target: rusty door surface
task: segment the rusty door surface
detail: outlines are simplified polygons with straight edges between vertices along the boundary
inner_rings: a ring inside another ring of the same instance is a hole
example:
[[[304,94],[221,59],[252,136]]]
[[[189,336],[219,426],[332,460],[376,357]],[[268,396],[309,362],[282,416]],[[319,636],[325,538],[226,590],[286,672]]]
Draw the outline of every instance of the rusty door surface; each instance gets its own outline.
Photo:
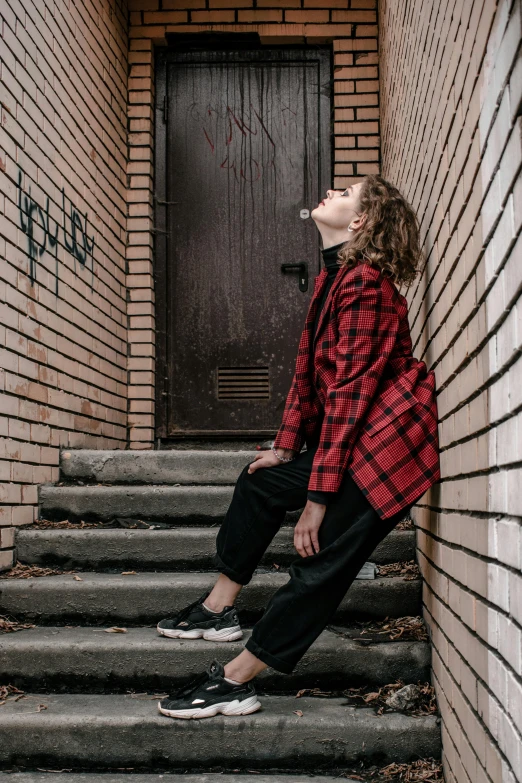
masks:
[[[164,439],[184,437],[259,437],[273,435],[278,428],[293,373],[298,344],[313,286],[321,264],[319,233],[308,213],[314,208],[331,185],[330,119],[331,115],[330,52],[324,49],[276,49],[188,52],[161,50],[157,60],[155,251],[155,276],[157,331],[157,437]]]

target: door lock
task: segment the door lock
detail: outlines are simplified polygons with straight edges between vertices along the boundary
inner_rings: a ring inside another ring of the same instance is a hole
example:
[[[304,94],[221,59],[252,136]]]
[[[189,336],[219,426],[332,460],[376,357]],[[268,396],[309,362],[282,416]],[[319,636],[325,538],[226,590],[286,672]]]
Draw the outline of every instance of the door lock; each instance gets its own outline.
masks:
[[[298,270],[299,274],[299,288],[301,292],[306,292],[308,288],[308,265],[305,263],[281,263],[281,271],[284,273],[295,270]]]
[[[310,213],[308,209],[302,209],[300,212],[300,218],[304,220],[310,217]]]

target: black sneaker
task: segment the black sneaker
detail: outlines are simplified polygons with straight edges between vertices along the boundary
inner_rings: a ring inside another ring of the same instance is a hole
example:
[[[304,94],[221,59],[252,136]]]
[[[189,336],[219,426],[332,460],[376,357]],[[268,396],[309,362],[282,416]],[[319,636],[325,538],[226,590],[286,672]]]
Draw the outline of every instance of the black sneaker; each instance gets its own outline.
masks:
[[[214,716],[219,713],[227,716],[246,715],[256,711],[262,706],[258,699],[252,682],[236,685],[226,682],[224,678],[224,667],[219,661],[213,660],[206,671],[196,677],[175,693],[158,702],[158,708],[161,714],[174,718],[197,719]]]
[[[162,620],[157,624],[157,629],[160,634],[170,638],[194,639],[201,638],[210,641],[228,642],[242,638],[243,633],[239,623],[237,611],[233,606],[224,607],[221,612],[217,613],[209,611],[202,605],[206,597],[210,594],[210,590],[197,600],[178,612],[174,617]]]

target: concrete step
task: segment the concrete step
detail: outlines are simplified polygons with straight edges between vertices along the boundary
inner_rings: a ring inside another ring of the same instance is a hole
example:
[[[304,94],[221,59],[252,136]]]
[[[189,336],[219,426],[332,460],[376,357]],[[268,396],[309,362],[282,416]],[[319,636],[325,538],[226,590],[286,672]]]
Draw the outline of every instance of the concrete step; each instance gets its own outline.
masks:
[[[171,525],[220,525],[228,509],[233,495],[234,487],[205,485],[189,486],[148,485],[140,486],[124,485],[60,486],[42,483],[39,487],[39,515],[44,520],[94,521],[109,522],[119,519],[131,519]],[[286,513],[285,524],[295,524],[302,513],[301,509]]]
[[[229,506],[233,494],[234,486],[172,486],[164,485],[130,486],[119,485],[107,486],[98,485],[90,486],[57,486],[50,484],[41,484],[39,488],[39,510],[41,518],[51,520],[62,520],[109,521],[120,518],[129,518],[180,525],[205,524],[220,524]]]
[[[91,569],[99,571],[107,568],[159,570],[195,570],[212,568],[212,557],[215,551],[216,528],[201,527],[151,530],[133,529],[65,529],[19,530],[17,536],[17,555],[20,562],[48,566],[59,566],[66,569],[77,568]],[[383,564],[392,562],[412,560],[415,556],[415,530],[393,530],[376,548],[369,559],[374,562]],[[293,528],[287,527],[281,529],[266,552],[261,565],[271,566],[275,563],[284,567],[298,557],[293,545]]]
[[[435,716],[410,716],[393,712],[378,716],[372,708],[347,707],[343,698],[330,699],[309,697],[261,696],[262,709],[250,715],[236,718],[218,716],[202,721],[174,720],[158,714],[156,697],[124,695],[81,695],[29,694],[19,701],[9,700],[0,711],[0,764],[32,769],[40,767],[59,769],[89,768],[112,770],[132,767],[137,772],[164,769],[224,767],[228,769],[265,768],[320,771],[361,760],[377,761],[381,764],[409,761],[421,757],[440,757],[440,728]]]
[[[214,657],[225,662],[241,652],[251,632],[246,629],[242,640],[225,644],[200,640],[174,640],[160,636],[154,628],[129,628],[127,634],[109,633],[98,627],[62,628],[38,627],[30,630],[0,636],[0,683],[11,684],[24,690],[38,691],[97,692],[172,689],[181,685],[193,672],[202,671]],[[309,649],[292,674],[284,675],[272,669],[264,670],[256,681],[262,691],[285,691],[292,689],[319,687],[323,689],[356,686],[371,683],[382,685],[401,679],[405,682],[430,681],[430,650],[427,642],[386,642],[366,645],[326,629]]]
[[[60,452],[60,473],[62,478],[73,481],[80,480],[116,484],[176,484],[235,484],[239,474],[245,465],[253,462],[257,452],[254,446],[251,450],[199,449],[167,450],[154,451],[150,450],[66,450]]]
[[[79,582],[71,574],[27,579],[0,579],[0,614],[21,618],[34,619],[41,624],[88,624],[121,622],[133,625],[154,623],[198,598],[216,579],[217,573],[143,573],[130,576],[82,572]],[[421,580],[394,577],[354,581],[342,602],[336,616],[336,621],[351,617],[378,618],[420,614],[421,605]],[[274,572],[255,575],[240,596],[237,604],[244,622],[258,618],[274,592],[288,580],[288,574]]]

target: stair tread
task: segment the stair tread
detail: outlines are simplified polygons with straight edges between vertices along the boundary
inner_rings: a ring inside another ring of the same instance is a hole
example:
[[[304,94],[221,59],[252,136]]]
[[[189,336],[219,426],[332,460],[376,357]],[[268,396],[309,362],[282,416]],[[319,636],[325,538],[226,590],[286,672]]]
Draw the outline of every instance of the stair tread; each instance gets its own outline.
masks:
[[[17,534],[18,559],[22,562],[46,564],[66,562],[91,565],[97,570],[111,564],[132,562],[138,568],[141,562],[151,569],[164,567],[174,571],[181,564],[199,564],[207,568],[215,551],[216,527],[193,526],[148,529],[110,528],[48,528],[20,530]],[[413,559],[415,555],[415,530],[393,530],[377,546],[369,559],[377,563],[386,563]],[[280,529],[269,546],[261,564],[288,563],[299,557],[293,545],[293,528],[289,526]]]
[[[203,572],[164,572],[144,571],[129,575],[111,573],[87,571],[75,571],[74,574],[58,574],[28,579],[0,578],[0,596],[3,590],[27,590],[54,589],[58,586],[69,585],[72,579],[76,590],[80,590],[91,584],[95,585],[110,584],[117,586],[121,584],[132,585],[139,582],[148,581],[161,585],[190,583],[207,586],[220,572],[207,571]],[[361,585],[379,587],[410,583],[415,584],[421,582],[420,578],[410,579],[400,576],[380,577],[371,580],[356,580],[350,588]],[[270,573],[256,573],[247,587],[262,583],[271,584],[276,588],[288,581],[288,574],[275,571]],[[82,582],[74,581],[74,576],[80,576]]]
[[[153,688],[180,685],[195,672],[204,670],[213,657],[225,662],[241,652],[252,631],[245,628],[242,639],[227,644],[197,640],[169,639],[159,635],[154,627],[127,628],[127,633],[106,633],[104,627],[38,627],[0,637],[0,663],[1,681],[40,691],[53,690],[79,692]],[[260,689],[286,691],[303,687],[339,688],[371,682],[381,685],[401,679],[406,683],[429,680],[430,650],[427,641],[389,641],[370,644],[362,644],[341,634],[326,629],[308,650],[291,675],[284,675],[269,668],[259,675]]]
[[[120,621],[136,625],[147,624],[168,616],[201,596],[215,581],[218,572],[144,572],[128,576],[110,573],[77,572],[78,582],[72,573],[27,579],[0,579],[0,614],[16,617],[36,618],[41,623],[87,624],[93,620],[97,622]],[[355,579],[337,610],[336,618],[349,614],[364,614],[366,618],[391,616],[418,615],[421,608],[421,580],[397,576],[369,580]],[[264,610],[274,591],[286,583],[289,577],[286,572],[256,573],[247,587],[239,596],[237,605],[240,612],[258,616]]]
[[[45,758],[47,767],[57,764],[70,767],[95,766],[102,760],[105,769],[123,766],[137,769],[196,765],[201,768],[221,765],[247,768],[252,765],[300,769],[307,768],[313,763],[316,769],[338,766],[349,761],[378,758],[382,764],[440,755],[440,730],[436,716],[411,716],[394,712],[377,715],[373,709],[347,706],[343,698],[296,698],[281,696],[261,696],[262,709],[253,714],[236,718],[216,717],[202,721],[174,720],[157,713],[157,698],[126,695],[27,694],[21,701],[8,700],[0,712],[0,764],[15,764],[22,757],[29,768],[35,760]],[[47,709],[37,711],[42,703]]]
[[[249,448],[182,449],[164,450],[118,450],[106,451],[84,450],[72,450],[62,451],[60,455],[60,466],[61,476],[71,480],[81,479],[129,483],[137,481],[144,484],[178,483],[191,484],[230,484],[234,484],[245,465],[254,461],[257,451],[253,442]]]

